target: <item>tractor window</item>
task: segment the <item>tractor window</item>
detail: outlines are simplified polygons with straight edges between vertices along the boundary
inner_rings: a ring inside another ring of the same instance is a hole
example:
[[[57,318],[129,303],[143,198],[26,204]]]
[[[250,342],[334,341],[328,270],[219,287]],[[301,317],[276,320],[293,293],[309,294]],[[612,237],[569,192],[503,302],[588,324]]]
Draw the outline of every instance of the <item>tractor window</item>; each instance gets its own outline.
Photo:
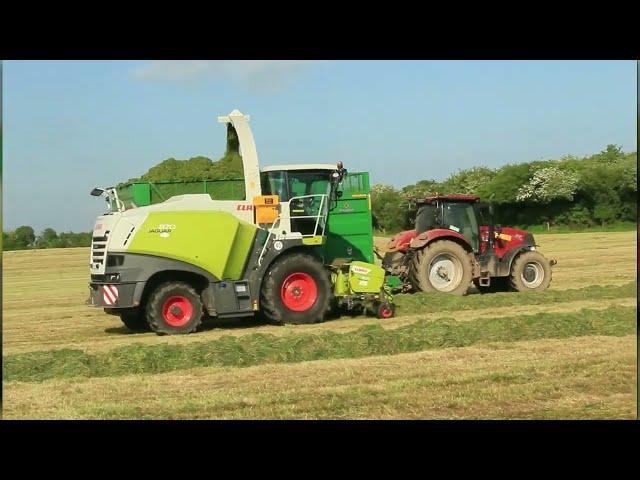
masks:
[[[422,233],[426,231],[431,230],[437,227],[437,211],[436,206],[428,204],[422,206],[419,208],[416,216],[415,229],[417,233]]]
[[[474,251],[478,251],[479,245],[479,234],[476,213],[473,204],[467,203],[445,203],[443,205],[443,222],[444,226],[457,231],[468,239]]]

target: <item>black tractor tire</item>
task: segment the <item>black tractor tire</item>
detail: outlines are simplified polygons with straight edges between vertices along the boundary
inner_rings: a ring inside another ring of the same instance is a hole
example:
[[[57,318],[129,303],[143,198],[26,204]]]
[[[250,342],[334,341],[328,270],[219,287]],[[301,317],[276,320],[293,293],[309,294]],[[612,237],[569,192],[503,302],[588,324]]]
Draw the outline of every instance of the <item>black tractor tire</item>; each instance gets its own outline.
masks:
[[[492,293],[507,292],[512,290],[509,280],[509,277],[492,277],[489,286],[481,286],[479,283],[479,279],[477,278],[473,280],[474,285],[480,294]]]
[[[410,266],[409,277],[411,283],[416,291],[431,292],[444,292],[456,295],[466,295],[471,284],[473,272],[473,268],[470,254],[460,245],[454,241],[446,240],[436,240],[425,247],[416,251],[413,258]],[[456,277],[452,280],[452,284],[446,285],[446,280],[440,285],[434,285],[431,280],[429,273],[432,262],[437,259],[449,260],[454,266]]]
[[[552,274],[550,262],[541,254],[536,251],[529,251],[520,254],[513,260],[509,281],[512,288],[521,292],[540,292],[546,290],[550,285],[552,278]]]
[[[146,318],[151,330],[159,334],[188,334],[196,331],[201,324],[204,316],[203,305],[199,294],[191,285],[185,282],[176,281],[163,283],[157,286],[150,296],[146,308]]]
[[[136,331],[149,331],[149,326],[146,319],[144,310],[139,308],[129,309],[123,310],[116,314],[120,317],[122,322],[129,330]]]
[[[269,268],[262,283],[261,294],[261,306],[263,315],[272,323],[281,324],[309,324],[323,321],[329,310],[332,296],[331,285],[328,273],[320,262],[311,255],[299,253],[292,253],[274,262]]]

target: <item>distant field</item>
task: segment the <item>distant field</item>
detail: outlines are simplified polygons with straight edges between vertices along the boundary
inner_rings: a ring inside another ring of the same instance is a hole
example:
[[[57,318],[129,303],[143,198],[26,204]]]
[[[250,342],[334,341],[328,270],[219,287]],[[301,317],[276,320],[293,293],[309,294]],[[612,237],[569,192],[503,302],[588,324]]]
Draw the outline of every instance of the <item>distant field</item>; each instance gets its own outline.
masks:
[[[502,294],[455,297],[436,295],[397,296],[398,316],[390,320],[345,317],[315,325],[278,327],[245,321],[208,324],[203,331],[190,336],[160,337],[150,333],[132,334],[114,317],[83,305],[88,293],[88,248],[3,252],[3,330],[4,418],[635,418],[637,393],[636,342],[636,232],[605,233],[549,234],[536,236],[542,253],[558,260],[550,290],[541,295]]]

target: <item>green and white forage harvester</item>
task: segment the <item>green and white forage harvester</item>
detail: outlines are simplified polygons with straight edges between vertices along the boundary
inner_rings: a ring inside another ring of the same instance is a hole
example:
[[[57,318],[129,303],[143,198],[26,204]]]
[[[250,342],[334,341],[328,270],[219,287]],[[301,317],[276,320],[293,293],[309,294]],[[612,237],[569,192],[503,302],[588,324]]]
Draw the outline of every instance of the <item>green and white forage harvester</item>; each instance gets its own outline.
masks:
[[[98,217],[94,226],[90,262],[90,294],[87,303],[120,317],[126,326],[136,330],[149,328],[159,334],[184,334],[196,331],[205,317],[234,318],[252,317],[257,314],[274,323],[304,324],[322,321],[330,312],[365,310],[383,319],[394,315],[394,307],[390,287],[385,284],[385,271],[373,263],[373,243],[368,173],[347,173],[340,161],[337,165],[317,164],[272,167],[261,170],[248,116],[235,110],[217,120],[236,131],[244,170],[244,193],[242,200],[215,200],[207,193],[177,195],[159,203],[144,205],[127,205],[120,199],[117,188],[96,188],[90,193],[106,198],[110,211]]]

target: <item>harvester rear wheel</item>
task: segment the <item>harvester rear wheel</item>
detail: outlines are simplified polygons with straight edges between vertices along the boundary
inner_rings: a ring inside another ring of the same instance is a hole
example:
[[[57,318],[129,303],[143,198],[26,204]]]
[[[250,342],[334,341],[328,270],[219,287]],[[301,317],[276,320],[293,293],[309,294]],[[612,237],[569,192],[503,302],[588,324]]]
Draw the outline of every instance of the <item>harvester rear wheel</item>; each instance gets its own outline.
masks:
[[[147,304],[146,311],[147,322],[152,330],[159,334],[187,334],[196,331],[202,321],[204,314],[203,306],[200,296],[192,286],[184,282],[166,282],[158,286],[151,295]]]
[[[269,269],[263,281],[261,293],[261,306],[264,316],[271,322],[281,324],[306,324],[319,322],[323,320],[329,309],[331,293],[331,286],[328,273],[320,262],[312,256],[305,254],[294,253],[276,261]]]
[[[552,278],[551,266],[549,262],[543,255],[536,251],[528,251],[517,256],[513,262],[511,268],[510,283],[513,288],[518,291],[535,291],[537,292],[546,290],[550,285]]]
[[[129,329],[133,331],[147,331],[150,329],[145,316],[145,312],[141,309],[137,308],[135,309],[129,309],[119,312],[118,315],[125,326]]]
[[[419,291],[430,292],[443,292],[458,295],[466,295],[472,280],[472,263],[468,252],[458,243],[448,240],[437,240],[420,250],[416,251],[410,266],[410,280],[414,288]]]

